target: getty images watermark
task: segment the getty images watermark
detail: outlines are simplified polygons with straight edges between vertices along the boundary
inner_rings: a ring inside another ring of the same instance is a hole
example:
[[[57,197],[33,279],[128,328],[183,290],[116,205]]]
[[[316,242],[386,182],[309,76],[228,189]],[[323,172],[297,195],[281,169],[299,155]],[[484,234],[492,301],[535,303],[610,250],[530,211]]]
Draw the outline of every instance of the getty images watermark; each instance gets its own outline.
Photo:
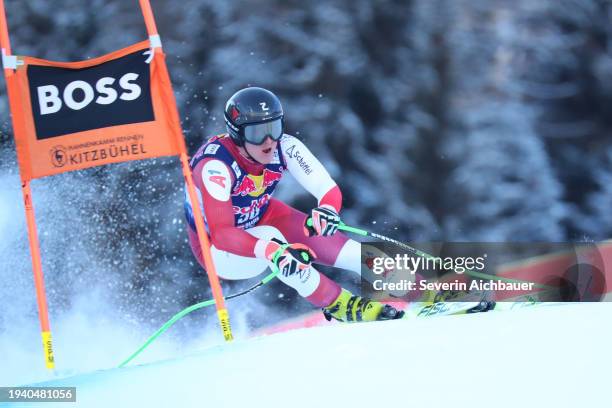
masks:
[[[399,291],[424,291],[428,290],[437,291],[443,290],[448,291],[480,291],[503,290],[533,290],[535,282],[506,282],[498,280],[488,280],[476,279],[468,282],[457,279],[450,281],[430,281],[424,278],[416,279],[416,272],[420,271],[424,274],[430,275],[432,272],[437,275],[444,272],[453,272],[459,275],[474,271],[483,272],[486,267],[485,262],[487,258],[486,254],[479,257],[427,257],[411,256],[407,254],[397,254],[393,257],[381,256],[372,258],[372,272],[380,277],[372,282],[373,288],[378,291],[394,292]],[[400,273],[405,272],[402,276],[408,276],[395,281],[384,278],[394,273]]]
[[[464,301],[472,295],[481,296],[486,294],[487,298],[499,301],[602,301],[607,295],[605,260],[612,261],[612,243],[592,244],[558,243],[425,243],[405,244],[405,249],[389,243],[362,243],[362,294],[377,300],[430,301],[437,295],[443,294],[444,301]]]

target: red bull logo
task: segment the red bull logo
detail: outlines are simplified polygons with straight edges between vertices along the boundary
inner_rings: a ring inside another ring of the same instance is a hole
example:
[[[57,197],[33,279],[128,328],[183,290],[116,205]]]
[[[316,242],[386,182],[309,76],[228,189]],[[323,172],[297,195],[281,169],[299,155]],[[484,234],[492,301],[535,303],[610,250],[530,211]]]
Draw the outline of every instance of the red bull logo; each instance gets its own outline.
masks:
[[[247,174],[234,189],[232,193],[233,196],[247,196],[258,197],[265,192],[265,190],[275,182],[281,179],[282,173],[267,169],[264,169],[263,174],[258,176]]]
[[[269,202],[271,197],[269,194],[265,194],[260,198],[252,201],[249,206],[241,207],[233,206],[234,213],[242,215],[247,214],[253,213],[260,209],[264,206]]]
[[[268,169],[264,169],[262,176],[263,176],[263,188],[267,188],[267,187],[272,185],[275,182],[280,180],[282,176],[282,173],[280,172],[273,171]]]
[[[232,193],[233,196],[239,196],[254,195],[253,193],[257,192],[258,189],[256,183],[253,179],[251,175],[247,175],[241,180],[240,184],[236,187]]]

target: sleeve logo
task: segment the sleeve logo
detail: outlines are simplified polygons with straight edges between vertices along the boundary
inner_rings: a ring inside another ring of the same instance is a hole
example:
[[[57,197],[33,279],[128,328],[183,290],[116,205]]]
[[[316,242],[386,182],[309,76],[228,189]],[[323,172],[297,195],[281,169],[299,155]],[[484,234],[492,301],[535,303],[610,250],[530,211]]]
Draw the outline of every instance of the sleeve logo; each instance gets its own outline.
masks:
[[[222,162],[218,160],[211,160],[205,164],[202,170],[202,181],[207,192],[215,199],[221,201],[226,201],[230,199],[231,182],[231,178],[228,167]]]
[[[205,155],[214,155],[217,151],[219,149],[220,145],[216,144],[211,144],[207,146],[204,152]]]

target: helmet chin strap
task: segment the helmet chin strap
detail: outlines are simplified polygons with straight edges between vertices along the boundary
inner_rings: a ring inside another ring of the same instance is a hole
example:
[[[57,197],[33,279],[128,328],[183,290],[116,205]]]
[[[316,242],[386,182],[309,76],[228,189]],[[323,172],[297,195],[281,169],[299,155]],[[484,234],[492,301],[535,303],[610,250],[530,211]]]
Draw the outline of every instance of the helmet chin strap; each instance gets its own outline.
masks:
[[[263,165],[263,163],[262,163],[257,160],[248,152],[246,140],[243,145],[243,147],[249,159],[253,161],[258,164]]]

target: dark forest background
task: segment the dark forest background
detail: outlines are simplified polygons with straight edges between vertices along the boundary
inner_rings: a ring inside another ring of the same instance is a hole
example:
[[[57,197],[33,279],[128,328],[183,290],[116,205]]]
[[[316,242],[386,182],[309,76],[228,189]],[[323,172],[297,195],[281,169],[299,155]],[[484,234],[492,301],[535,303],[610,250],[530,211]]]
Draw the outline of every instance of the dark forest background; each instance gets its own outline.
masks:
[[[224,132],[222,110],[227,97],[246,85],[267,87],[279,95],[285,108],[288,132],[302,139],[327,167],[344,192],[344,221],[407,241],[596,241],[612,237],[612,2],[604,0],[402,0],[305,2],[294,0],[219,1],[215,0],[151,0],[164,48],[191,154],[210,135]],[[187,245],[182,210],[183,185],[177,159],[159,159],[97,168],[35,181],[33,185],[51,310],[68,308],[74,293],[97,283],[111,288],[109,298],[134,319],[157,325],[178,309],[209,297],[207,279],[199,270]],[[14,54],[66,61],[92,58],[147,38],[137,1],[99,0],[5,0]],[[2,187],[16,203],[21,200],[5,83],[0,80],[1,156]],[[4,242],[3,269],[20,272],[4,282],[31,280],[25,226]],[[277,282],[253,295],[276,319],[310,307]],[[288,179],[282,183],[278,196],[305,211],[316,201]],[[254,307],[247,320],[257,326],[262,309]],[[226,283],[228,293],[248,283]],[[11,215],[24,226],[23,211]]]

